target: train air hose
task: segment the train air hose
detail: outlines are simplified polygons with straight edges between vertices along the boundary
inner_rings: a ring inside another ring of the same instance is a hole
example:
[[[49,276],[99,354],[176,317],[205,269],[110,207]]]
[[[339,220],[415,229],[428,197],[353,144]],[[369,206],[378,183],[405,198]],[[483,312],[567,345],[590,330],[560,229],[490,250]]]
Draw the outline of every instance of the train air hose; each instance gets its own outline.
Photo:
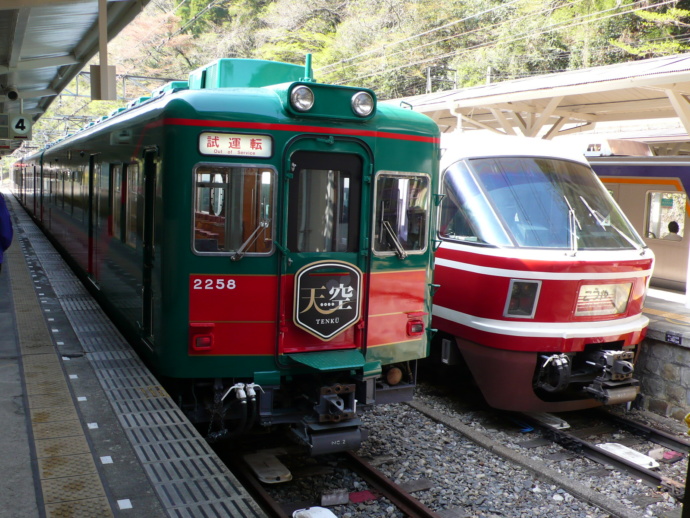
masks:
[[[564,354],[555,354],[547,357],[542,355],[545,360],[538,373],[536,384],[537,387],[551,393],[562,391],[569,385],[571,376],[571,366],[569,357]]]

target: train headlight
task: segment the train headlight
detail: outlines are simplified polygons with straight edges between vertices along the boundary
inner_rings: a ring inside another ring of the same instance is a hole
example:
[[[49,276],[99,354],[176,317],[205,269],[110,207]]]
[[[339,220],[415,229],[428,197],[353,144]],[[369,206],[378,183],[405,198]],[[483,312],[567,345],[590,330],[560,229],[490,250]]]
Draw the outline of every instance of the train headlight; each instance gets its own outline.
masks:
[[[576,307],[575,316],[596,316],[622,314],[626,311],[629,298],[632,287],[632,283],[618,283],[616,284],[599,284],[593,285],[589,284],[580,286]]]
[[[369,116],[372,112],[375,105],[373,97],[367,92],[361,91],[353,95],[351,102],[353,112],[357,115],[361,117],[365,117]]]
[[[511,279],[508,295],[504,312],[504,316],[516,318],[533,318],[535,314],[539,292],[540,293],[541,281],[532,281]]]
[[[293,88],[290,94],[290,101],[293,108],[298,111],[305,112],[309,111],[314,106],[314,96],[313,92],[309,87],[302,85]]]

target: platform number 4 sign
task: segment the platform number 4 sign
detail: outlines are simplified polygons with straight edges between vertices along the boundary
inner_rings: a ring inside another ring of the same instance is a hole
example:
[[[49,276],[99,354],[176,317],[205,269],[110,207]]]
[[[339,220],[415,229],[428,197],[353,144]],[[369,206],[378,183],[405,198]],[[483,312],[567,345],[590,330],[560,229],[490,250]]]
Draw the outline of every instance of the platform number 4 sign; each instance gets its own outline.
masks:
[[[30,117],[24,114],[16,114],[10,116],[10,122],[9,126],[10,132],[10,138],[25,139],[31,139],[32,122]]]

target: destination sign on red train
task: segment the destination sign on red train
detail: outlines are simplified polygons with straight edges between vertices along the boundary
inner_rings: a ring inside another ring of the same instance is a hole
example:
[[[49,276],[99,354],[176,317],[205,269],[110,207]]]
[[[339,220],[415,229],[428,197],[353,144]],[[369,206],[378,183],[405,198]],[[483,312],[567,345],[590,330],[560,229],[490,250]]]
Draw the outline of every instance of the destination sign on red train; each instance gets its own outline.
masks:
[[[237,156],[260,157],[270,157],[272,154],[272,138],[267,135],[259,135],[237,134],[214,132],[201,132],[199,139],[199,150],[201,154],[208,155]]]

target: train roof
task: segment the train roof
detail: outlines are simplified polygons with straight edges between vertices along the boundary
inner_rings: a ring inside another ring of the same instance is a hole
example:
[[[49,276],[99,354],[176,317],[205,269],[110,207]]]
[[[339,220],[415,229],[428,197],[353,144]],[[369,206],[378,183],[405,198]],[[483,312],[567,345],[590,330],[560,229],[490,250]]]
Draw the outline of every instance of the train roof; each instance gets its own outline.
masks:
[[[441,162],[442,168],[461,159],[471,158],[533,156],[557,158],[588,164],[584,156],[577,146],[563,143],[528,137],[501,135],[491,132],[480,132],[474,131],[470,133],[455,132],[448,134],[442,134],[441,138],[442,158]]]
[[[439,133],[438,127],[428,116],[397,106],[385,106],[378,103],[374,92],[366,88],[318,83],[312,77],[310,55],[305,66],[263,60],[241,59],[219,59],[190,73],[188,81],[173,81],[151,92],[149,96],[140,97],[102,117],[92,120],[73,134],[50,143],[29,157],[38,156],[56,146],[71,145],[82,137],[89,136],[107,126],[107,131],[117,131],[122,124],[128,124],[134,117],[146,116],[154,110],[164,110],[170,101],[177,99],[186,104],[175,104],[175,110],[195,110],[201,116],[216,117],[233,110],[241,117],[251,113],[254,122],[275,122],[296,118],[326,121],[330,124],[364,123],[376,117],[378,130],[385,131],[391,127],[413,133]],[[314,92],[317,102],[314,109],[303,112],[294,110],[289,99],[289,88],[295,85],[305,85]],[[352,111],[350,97],[356,92],[368,92],[373,100],[374,109],[370,115],[358,115]],[[226,95],[231,89],[237,95],[233,103],[229,103]],[[276,103],[281,103],[282,109],[276,110]]]

